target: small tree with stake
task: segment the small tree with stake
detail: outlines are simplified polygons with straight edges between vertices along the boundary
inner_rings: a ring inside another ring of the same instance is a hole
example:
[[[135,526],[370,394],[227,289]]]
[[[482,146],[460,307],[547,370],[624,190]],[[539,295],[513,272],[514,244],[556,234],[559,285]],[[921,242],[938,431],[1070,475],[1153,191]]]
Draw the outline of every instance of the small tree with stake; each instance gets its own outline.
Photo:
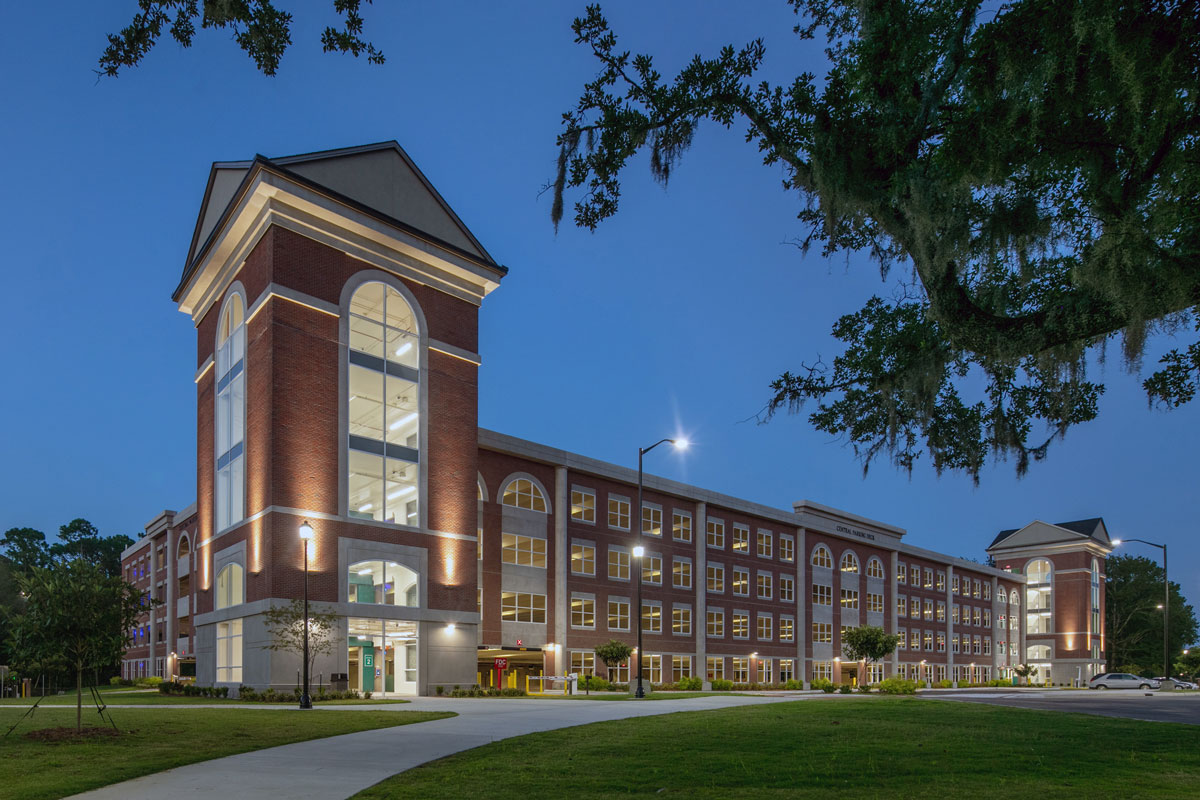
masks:
[[[1038,668],[1036,666],[1027,664],[1021,664],[1013,667],[1013,672],[1028,683],[1028,678],[1037,672]]]
[[[75,672],[77,696],[77,731],[82,729],[82,701],[83,675],[85,670],[117,664],[130,642],[130,634],[140,613],[155,602],[146,599],[141,590],[120,578],[106,575],[101,568],[82,559],[56,562],[48,567],[34,567],[18,578],[26,601],[24,612],[15,619],[15,637],[23,662],[35,664],[59,661]]]
[[[304,646],[304,602],[297,598],[284,605],[276,606],[264,613],[264,622],[272,641],[264,647],[269,650],[295,653],[303,658]],[[339,615],[314,611],[310,603],[308,615],[309,625],[309,669],[313,669],[317,656],[332,654],[337,637]]]
[[[865,626],[856,628],[848,629],[842,634],[842,646],[843,652],[849,660],[857,661],[861,660],[874,663],[892,654],[898,645],[900,636],[886,633],[883,628],[874,626]]]
[[[624,642],[614,639],[595,648],[595,654],[609,669],[610,681],[612,676],[612,669],[628,661],[633,651],[632,647]]]

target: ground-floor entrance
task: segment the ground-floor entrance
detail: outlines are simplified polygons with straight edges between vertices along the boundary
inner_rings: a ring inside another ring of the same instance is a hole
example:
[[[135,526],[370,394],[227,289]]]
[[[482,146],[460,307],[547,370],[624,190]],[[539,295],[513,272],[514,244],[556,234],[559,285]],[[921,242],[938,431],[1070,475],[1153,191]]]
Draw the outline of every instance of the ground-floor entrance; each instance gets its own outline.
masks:
[[[348,688],[359,692],[370,692],[376,695],[384,694],[417,695],[418,669],[418,639],[416,622],[365,618],[348,618]]]
[[[541,691],[542,683],[539,679],[549,674],[545,670],[544,652],[539,648],[522,648],[518,649],[496,648],[478,649],[477,658],[477,682],[482,687],[516,688],[524,689],[528,688],[533,691]]]

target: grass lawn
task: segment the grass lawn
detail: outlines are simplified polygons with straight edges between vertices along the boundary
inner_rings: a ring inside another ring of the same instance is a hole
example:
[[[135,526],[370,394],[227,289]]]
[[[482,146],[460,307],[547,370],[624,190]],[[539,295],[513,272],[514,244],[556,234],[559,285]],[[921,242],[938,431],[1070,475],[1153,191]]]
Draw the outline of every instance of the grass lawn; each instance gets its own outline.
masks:
[[[600,700],[605,701],[624,701],[637,699],[631,694],[626,692],[593,691],[589,694],[579,694],[574,696],[546,695],[550,699]],[[728,695],[734,693],[728,692],[705,692],[701,691],[691,692],[684,691],[676,692],[663,692],[659,691],[646,694],[643,700],[672,700],[702,697]]]
[[[102,692],[102,698],[107,705],[227,705],[231,706],[296,705],[292,700],[282,703],[265,703],[261,702],[243,703],[235,699],[230,699],[164,695],[157,691],[131,693],[129,692]],[[402,699],[388,699],[320,701],[315,705],[357,705],[400,704],[410,702]],[[40,707],[69,705],[75,707],[76,699],[74,693],[65,695],[54,695],[46,697],[41,703]],[[0,701],[0,706],[31,706],[38,698],[7,698]],[[85,692],[83,702],[85,716],[94,706],[90,693]]]
[[[1170,798],[1195,797],[1200,781],[1200,727],[907,698],[872,698],[850,702],[822,699],[702,712],[690,712],[601,723],[507,739],[419,767],[362,792],[355,798],[521,798],[551,796],[576,798],[634,794],[681,797],[896,798]]]
[[[455,716],[446,712],[358,711],[307,713],[240,709],[214,710],[114,710],[112,714],[123,736],[62,743],[42,743],[23,736],[32,730],[75,725],[74,709],[55,707],[37,711],[31,720],[23,721],[12,734],[0,741],[0,795],[8,800],[37,800],[57,798],[190,763],[300,741]],[[18,708],[0,709],[0,735],[24,713]],[[96,713],[85,713],[85,725],[95,728]]]

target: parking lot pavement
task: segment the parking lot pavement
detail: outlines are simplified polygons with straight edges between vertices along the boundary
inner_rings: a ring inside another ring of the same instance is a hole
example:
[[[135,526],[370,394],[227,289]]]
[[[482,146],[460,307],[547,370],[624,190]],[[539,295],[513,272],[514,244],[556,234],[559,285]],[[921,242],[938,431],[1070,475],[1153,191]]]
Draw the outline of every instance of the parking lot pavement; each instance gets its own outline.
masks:
[[[973,702],[1014,707],[1089,714],[1149,721],[1171,722],[1200,725],[1200,692],[1165,691],[1147,692],[1136,690],[1054,690],[1042,692],[1008,692],[998,690],[994,692],[954,691],[921,693],[923,698],[960,702]]]

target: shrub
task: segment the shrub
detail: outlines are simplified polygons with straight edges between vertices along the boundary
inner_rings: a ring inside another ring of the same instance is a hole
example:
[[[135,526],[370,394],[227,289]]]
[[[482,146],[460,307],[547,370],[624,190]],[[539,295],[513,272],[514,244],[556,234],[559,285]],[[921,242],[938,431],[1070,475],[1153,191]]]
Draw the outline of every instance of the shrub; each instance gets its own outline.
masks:
[[[110,679],[110,686],[131,686],[135,685],[133,680],[120,677],[121,676],[115,676]]]
[[[163,678],[156,676],[148,676],[136,679],[134,685],[145,688],[155,688],[163,683]]]
[[[712,680],[712,687],[714,691],[731,691],[734,686],[732,681],[723,679]]]
[[[620,683],[611,683],[609,689],[614,692],[629,692],[629,684],[627,683],[624,684]]]
[[[372,691],[367,691],[363,693],[363,698],[369,700],[372,698]],[[438,694],[441,694],[440,688],[438,686],[439,690]]]
[[[884,680],[879,684],[879,689],[880,693],[892,695],[914,695],[918,686],[918,682],[912,680],[896,677],[892,677]]]
[[[811,682],[811,688],[823,691],[827,693],[832,693],[834,690],[834,684],[829,679],[823,678],[817,678]]]
[[[589,675],[581,678],[578,684],[579,688],[591,691],[604,691],[609,690],[611,683],[607,680],[595,675]]]
[[[868,694],[871,690],[870,684],[864,683],[863,684],[859,684],[857,688],[860,693]]]
[[[506,688],[501,691],[501,696],[506,697],[526,697],[527,693],[524,689],[512,688]]]
[[[783,688],[786,690],[803,690],[803,683],[800,681],[794,679],[790,679],[783,684]]]
[[[675,689],[686,691],[697,691],[703,689],[703,680],[698,677],[690,677],[679,680],[675,685]]]
[[[947,689],[952,688],[953,684],[951,680],[945,679],[937,682],[938,688]]]
[[[445,687],[439,684],[436,688],[436,696],[444,696]]]
[[[922,680],[916,680],[916,688],[921,689],[928,688],[926,681]]]
[[[838,692],[842,694],[850,694],[854,688],[849,684],[842,684],[838,686]]]

